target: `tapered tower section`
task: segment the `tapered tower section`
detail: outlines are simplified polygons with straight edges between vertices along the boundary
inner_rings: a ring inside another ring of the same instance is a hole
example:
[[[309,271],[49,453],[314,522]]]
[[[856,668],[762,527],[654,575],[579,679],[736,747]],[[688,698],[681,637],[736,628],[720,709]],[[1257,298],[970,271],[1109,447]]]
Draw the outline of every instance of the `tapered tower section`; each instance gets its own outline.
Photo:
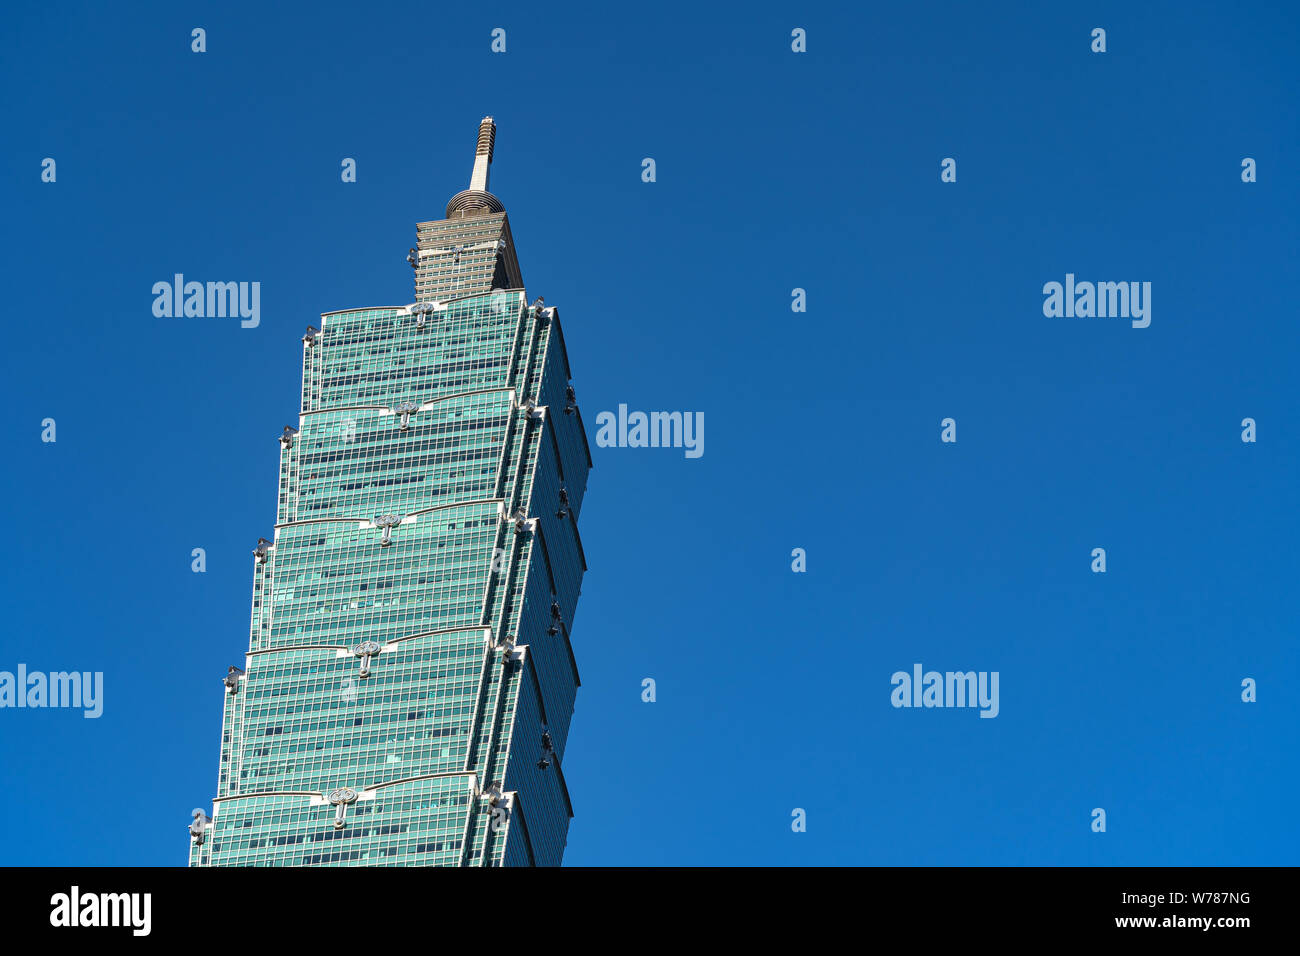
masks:
[[[591,461],[556,309],[526,295],[504,207],[487,189],[497,130],[490,116],[480,124],[469,188],[450,199],[445,219],[418,224],[418,243],[406,257],[415,270],[415,303],[326,313],[303,337],[301,415],[281,433],[277,525],[254,551],[252,623],[247,656],[223,678],[223,731],[218,786],[212,812],[197,811],[190,829],[190,865],[559,865],[573,809],[562,769],[579,676],[570,633],[586,562],[577,526]]]

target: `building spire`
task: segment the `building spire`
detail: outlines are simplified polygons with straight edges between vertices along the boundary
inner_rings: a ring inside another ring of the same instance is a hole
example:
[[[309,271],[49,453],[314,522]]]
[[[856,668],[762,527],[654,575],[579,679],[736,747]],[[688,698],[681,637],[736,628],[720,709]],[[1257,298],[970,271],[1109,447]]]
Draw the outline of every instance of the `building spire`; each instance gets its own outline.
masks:
[[[496,130],[495,124],[491,116],[487,116],[481,121],[478,132],[475,159],[469,189],[473,191],[488,191],[490,165],[492,161]]]
[[[474,163],[469,188],[452,197],[447,206],[446,218],[469,218],[504,211],[504,205],[488,191],[489,173],[494,151],[496,128],[493,118],[487,115],[479,124]]]

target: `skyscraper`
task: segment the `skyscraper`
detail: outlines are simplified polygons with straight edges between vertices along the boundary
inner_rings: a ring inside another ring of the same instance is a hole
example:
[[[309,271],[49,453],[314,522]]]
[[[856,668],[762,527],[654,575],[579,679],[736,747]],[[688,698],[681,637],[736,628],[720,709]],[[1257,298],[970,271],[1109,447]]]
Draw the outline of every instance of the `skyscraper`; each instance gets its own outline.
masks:
[[[280,438],[279,496],[274,538],[260,540],[255,554],[250,644],[244,665],[226,675],[219,780],[211,818],[197,809],[191,829],[190,865],[559,865],[572,812],[562,766],[579,676],[569,636],[585,564],[577,523],[591,462],[556,309],[527,300],[506,213],[487,187],[496,129],[490,116],[480,123],[470,186],[449,200],[445,219],[418,224],[413,305],[328,312],[302,339],[302,413]]]

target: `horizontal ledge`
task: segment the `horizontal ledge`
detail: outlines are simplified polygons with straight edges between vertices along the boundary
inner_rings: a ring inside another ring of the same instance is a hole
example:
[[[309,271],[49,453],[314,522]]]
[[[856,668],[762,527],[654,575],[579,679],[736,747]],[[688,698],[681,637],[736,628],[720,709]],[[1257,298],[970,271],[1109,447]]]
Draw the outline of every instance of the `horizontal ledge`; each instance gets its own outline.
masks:
[[[512,409],[519,407],[515,388],[511,386],[497,386],[497,387],[478,389],[455,393],[437,398],[423,400],[418,411],[425,411],[439,403],[481,394],[489,394],[499,392],[509,392],[512,400]],[[300,420],[312,415],[342,412],[371,410],[393,415],[397,414],[392,406],[382,405],[362,405],[358,406],[335,406],[300,412]]]
[[[486,292],[475,292],[440,300],[444,304],[449,304],[475,298],[487,297],[500,294],[525,293],[523,287],[516,288],[491,290]],[[364,306],[321,313],[321,317],[365,311],[386,311],[405,312],[408,303],[394,306]]]
[[[439,505],[407,513],[402,517],[409,518],[455,508],[487,504],[496,504],[500,507],[504,502],[505,498],[489,498],[468,500]],[[328,517],[296,520],[290,522],[278,523],[274,526],[277,531],[284,528],[321,523],[337,523],[341,522],[355,524],[359,522],[369,522],[371,518],[363,518],[355,517]]]
[[[430,636],[470,631],[491,631],[490,625],[468,625],[424,631],[386,640],[382,646],[387,647],[394,644]],[[338,650],[351,651],[355,644],[322,643],[324,644],[296,644],[273,648],[267,648],[246,652],[246,657],[296,650]]]
[[[236,800],[280,796],[301,796],[310,798],[323,799],[326,791],[281,791],[277,790],[235,794],[214,798],[214,805],[230,802]],[[441,772],[404,778],[357,788],[358,792],[373,792],[386,787],[419,780],[458,777],[462,776],[477,777],[477,772],[462,770]]]

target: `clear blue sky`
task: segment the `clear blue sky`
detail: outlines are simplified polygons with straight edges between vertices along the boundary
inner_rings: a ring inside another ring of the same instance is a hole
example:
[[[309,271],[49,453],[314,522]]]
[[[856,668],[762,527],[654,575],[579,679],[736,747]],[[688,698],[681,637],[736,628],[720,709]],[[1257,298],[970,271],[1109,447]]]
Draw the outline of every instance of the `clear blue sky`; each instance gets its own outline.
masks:
[[[1296,864],[1297,359],[1297,12],[1290,3],[810,4],[595,6],[563,13],[546,4],[10,4],[0,65],[5,343],[2,386],[5,607],[0,669],[104,671],[105,714],[0,709],[0,863],[184,865],[190,808],[210,805],[217,776],[222,673],[247,650],[252,546],[274,523],[278,431],[299,409],[299,335],[322,311],[410,302],[413,231],[467,184],[475,125],[487,113],[500,124],[491,188],[507,204],[528,290],[560,308],[585,419],[614,408],[705,412],[705,454],[597,447],[581,528],[589,564],[573,635],[582,678],[565,769],[575,808],[566,864]],[[261,281],[261,326],[247,331],[231,320],[154,318],[150,287],[179,271],[194,279]],[[892,709],[890,675],[917,662],[938,670],[999,671],[1001,712]],[[1152,282],[1152,323],[1043,317],[1041,287],[1065,277]],[[191,28],[206,28],[208,53],[190,53]],[[942,418],[957,419],[958,443],[940,443]],[[358,183],[340,182],[342,158],[358,160]],[[958,160],[958,182],[940,183],[942,158]],[[489,52],[492,28],[507,29],[507,53]],[[1241,183],[1242,157],[1258,161],[1258,183]],[[792,28],[807,29],[808,53],[790,52]],[[1107,53],[1090,52],[1091,28],[1107,29]],[[1090,573],[1092,548],[1107,549],[1107,573]],[[1259,422],[1255,445],[1239,440],[1244,416]],[[1258,703],[1240,701],[1242,678],[1258,681]],[[1107,833],[1090,832],[1092,808],[1107,809]],[[190,572],[193,547],[207,549],[207,573]],[[57,160],[57,183],[40,182],[42,158]],[[790,311],[794,287],[807,289],[807,314]],[[658,702],[641,702],[642,678],[657,680]],[[43,418],[57,420],[57,443],[40,442]],[[657,160],[657,183],[641,182],[642,158]],[[790,571],[794,547],[807,549],[807,573]],[[807,810],[807,833],[791,832],[792,809]]]

